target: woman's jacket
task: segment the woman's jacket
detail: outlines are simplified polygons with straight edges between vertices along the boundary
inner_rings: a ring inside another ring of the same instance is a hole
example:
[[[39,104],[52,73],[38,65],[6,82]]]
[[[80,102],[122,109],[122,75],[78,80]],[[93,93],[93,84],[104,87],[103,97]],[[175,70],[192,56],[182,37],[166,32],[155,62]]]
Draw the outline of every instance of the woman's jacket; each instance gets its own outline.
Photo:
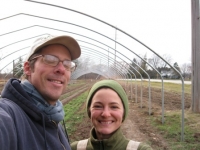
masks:
[[[89,138],[87,143],[86,150],[126,150],[128,144],[130,140],[126,139],[124,135],[123,135],[120,127],[109,139],[105,139],[101,140],[102,141],[96,139],[95,129],[93,127],[90,133],[90,138]],[[153,149],[149,146],[143,143],[140,143],[137,149],[138,150],[151,150]],[[71,143],[71,146],[72,150],[78,150],[77,147],[77,145],[79,141],[74,141],[76,142]]]

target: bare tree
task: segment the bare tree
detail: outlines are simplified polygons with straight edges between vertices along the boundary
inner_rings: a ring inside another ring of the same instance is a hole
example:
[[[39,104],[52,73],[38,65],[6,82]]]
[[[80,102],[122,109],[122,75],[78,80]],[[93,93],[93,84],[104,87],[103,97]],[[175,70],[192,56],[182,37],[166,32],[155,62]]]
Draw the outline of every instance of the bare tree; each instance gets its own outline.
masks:
[[[22,57],[18,57],[20,58],[16,61],[18,62],[13,61],[13,77],[20,78],[23,74],[23,61]]]
[[[148,61],[153,67],[157,69],[159,66],[161,60],[160,57],[156,56],[158,55],[153,54],[152,58],[148,59]]]
[[[165,54],[162,57],[165,61],[162,60],[161,62],[161,66],[162,68],[166,68],[168,64],[167,63],[171,64],[172,61],[171,55],[170,54]],[[167,61],[165,62],[165,61]]]
[[[190,79],[191,77],[191,63],[186,63],[182,64],[180,68],[181,70],[181,72],[184,78],[186,78]]]
[[[160,57],[155,54],[154,55],[153,53],[152,58],[149,59],[149,64],[150,62],[155,69],[162,68],[166,68],[168,64],[167,63],[171,64],[172,59],[171,56],[172,55],[166,54],[165,54],[161,57],[163,58]],[[164,59],[165,61],[162,60],[162,58]]]
[[[143,56],[143,60],[142,59],[141,60],[138,64],[139,64],[140,68],[138,68],[138,70],[143,77],[144,78],[148,77],[147,76],[145,72],[143,71],[147,71],[147,69],[148,67],[146,62],[147,60],[147,54],[146,54]],[[144,61],[142,61],[144,60],[146,61]]]

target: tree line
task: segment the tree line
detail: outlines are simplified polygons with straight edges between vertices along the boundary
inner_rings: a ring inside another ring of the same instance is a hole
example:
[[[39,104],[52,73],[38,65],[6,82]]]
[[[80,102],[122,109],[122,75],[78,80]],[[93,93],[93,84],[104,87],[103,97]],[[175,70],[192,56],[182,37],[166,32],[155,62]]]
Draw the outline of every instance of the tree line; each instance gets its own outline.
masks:
[[[128,65],[122,64],[122,62],[117,62],[120,63],[122,67],[123,66],[125,67],[124,70],[129,78],[148,78],[148,77],[152,79],[160,79],[161,77],[165,79],[180,79],[180,73],[184,79],[186,79],[190,80],[191,78],[191,64],[187,63],[182,64],[180,68],[177,62],[176,62],[171,65],[176,69],[177,70],[175,70],[169,66],[166,62],[170,63],[171,64],[172,60],[170,55],[166,55],[166,54],[162,56],[165,61],[161,60],[163,59],[154,54],[151,58],[147,58],[147,57],[146,53],[143,57],[143,60],[138,60],[140,59],[133,58],[132,62]],[[9,78],[13,77],[16,78],[20,78],[23,74],[23,60],[20,56],[17,60],[13,60],[13,70],[10,72],[4,73],[0,73],[0,78]],[[79,66],[80,67],[90,67],[87,65],[91,64],[95,64],[93,63],[88,63],[91,61],[88,57],[87,59],[76,60]],[[116,64],[112,64],[111,66],[110,64],[110,68],[114,73],[114,68]],[[100,65],[99,63],[98,68],[103,68]],[[84,66],[81,66],[81,64],[84,64]],[[123,70],[123,68],[120,69]],[[151,65],[152,67],[149,66]]]
[[[172,60],[170,56],[171,55],[163,55],[163,58],[166,61],[161,60],[163,59],[161,58],[154,54],[152,57],[152,58],[147,59],[146,53],[143,58],[143,60],[139,60],[135,58],[133,58],[132,62],[129,66],[129,69],[128,76],[134,78],[135,75],[138,79],[139,78],[142,76],[144,78],[148,78],[148,76],[152,79],[158,79],[162,78],[167,79],[180,79],[181,76],[185,79],[191,80],[191,64],[187,63],[185,63],[180,66],[179,66],[177,62],[175,62],[172,64],[171,65]],[[171,67],[167,64],[169,64],[174,67]],[[134,71],[134,75],[133,73]]]

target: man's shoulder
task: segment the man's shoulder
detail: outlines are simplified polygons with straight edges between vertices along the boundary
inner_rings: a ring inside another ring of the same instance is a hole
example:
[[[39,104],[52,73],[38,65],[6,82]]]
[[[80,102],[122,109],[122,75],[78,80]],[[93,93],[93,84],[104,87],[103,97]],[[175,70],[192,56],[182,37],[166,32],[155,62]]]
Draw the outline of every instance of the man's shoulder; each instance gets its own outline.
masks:
[[[15,107],[18,105],[11,100],[6,98],[0,98],[0,107],[3,107],[1,108],[6,107]]]
[[[18,111],[15,110],[19,109],[19,106],[17,104],[10,100],[5,98],[1,98],[0,101],[0,107],[2,114],[4,112],[8,114],[11,114]]]
[[[3,120],[7,120],[5,121],[6,123],[8,119],[9,120],[12,118],[10,114],[10,110],[9,106],[7,102],[8,101],[4,99],[0,99],[0,117],[1,123]]]

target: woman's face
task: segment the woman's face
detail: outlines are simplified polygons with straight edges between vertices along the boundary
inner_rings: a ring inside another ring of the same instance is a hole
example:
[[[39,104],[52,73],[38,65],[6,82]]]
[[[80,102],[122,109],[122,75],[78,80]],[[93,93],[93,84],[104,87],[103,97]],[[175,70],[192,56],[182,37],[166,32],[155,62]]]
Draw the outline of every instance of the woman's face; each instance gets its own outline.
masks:
[[[102,139],[108,139],[113,133],[115,131],[121,126],[123,118],[124,110],[122,102],[120,98],[116,92],[109,88],[103,88],[99,90],[98,90],[93,97],[90,108],[91,116],[91,120],[94,126],[96,132],[97,138],[97,139],[101,140]]]

